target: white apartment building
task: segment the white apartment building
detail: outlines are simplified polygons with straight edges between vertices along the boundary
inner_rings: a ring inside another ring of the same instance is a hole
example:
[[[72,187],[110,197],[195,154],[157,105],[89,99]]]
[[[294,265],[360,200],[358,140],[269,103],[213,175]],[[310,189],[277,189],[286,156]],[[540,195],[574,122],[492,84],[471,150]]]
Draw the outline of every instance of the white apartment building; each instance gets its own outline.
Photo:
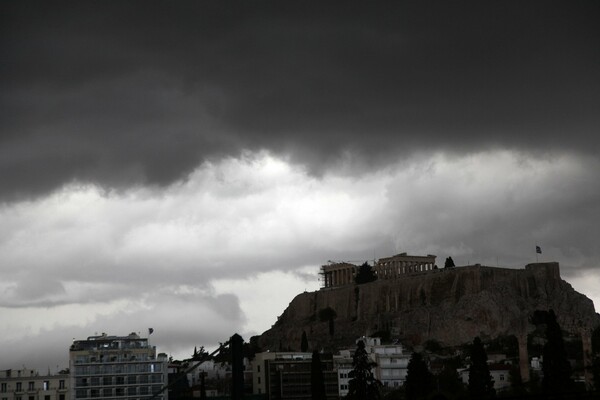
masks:
[[[353,369],[352,363],[353,359],[350,350],[341,350],[338,354],[333,356],[334,367],[337,371],[338,377],[338,391],[340,399],[348,395],[349,389],[349,383],[350,379],[349,374]]]
[[[187,374],[188,383],[192,386],[199,385],[201,381],[201,374],[204,374],[205,379],[223,379],[228,376],[230,376],[232,372],[229,363],[225,364],[220,363],[213,360],[207,360],[203,361],[191,361],[190,367],[201,364],[191,372]]]
[[[70,349],[70,388],[71,400],[89,399],[100,400],[104,399],[117,400],[138,400],[149,399],[156,395],[156,400],[168,400],[168,394],[167,389],[158,394],[168,383],[168,362],[166,354],[156,354],[156,347],[150,346],[147,338],[143,338],[132,332],[127,336],[109,336],[105,334],[98,336],[91,336],[84,340],[75,340]]]
[[[64,370],[64,373],[41,375],[36,370],[26,369],[25,368],[16,370],[10,369],[0,371],[0,400],[70,400],[69,387],[69,376]]]
[[[402,344],[381,345],[381,338],[369,337],[363,336],[355,341],[362,340],[365,345],[365,349],[371,360],[377,364],[373,371],[374,376],[386,387],[396,388],[402,386],[406,378],[408,365],[411,354],[404,354]],[[339,393],[340,399],[348,394],[350,377],[349,374],[353,369],[352,363],[355,349],[346,349],[341,351],[333,357],[334,365],[337,371],[338,377]]]
[[[384,386],[396,388],[402,386],[406,378],[408,365],[411,355],[403,353],[403,348],[401,344],[381,345],[381,338],[363,337],[357,340],[362,340],[365,344],[365,349],[372,359],[377,365],[375,372],[376,378],[381,381]]]

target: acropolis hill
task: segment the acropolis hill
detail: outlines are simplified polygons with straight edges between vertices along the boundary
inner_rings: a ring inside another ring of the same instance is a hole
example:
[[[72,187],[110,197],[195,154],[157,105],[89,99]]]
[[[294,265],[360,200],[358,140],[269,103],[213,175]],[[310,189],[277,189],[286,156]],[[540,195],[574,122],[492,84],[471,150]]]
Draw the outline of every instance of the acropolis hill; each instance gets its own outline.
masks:
[[[478,265],[435,269],[428,259],[436,256],[424,256],[415,268],[415,262],[391,264],[377,263],[378,280],[358,286],[347,272],[340,272],[335,277],[325,276],[324,287],[319,291],[302,293],[295,297],[273,327],[260,336],[259,345],[264,349],[276,350],[283,345],[295,349],[300,345],[302,332],[306,331],[311,348],[332,348],[351,345],[357,337],[385,331],[407,344],[418,345],[433,339],[448,347],[472,342],[475,336],[493,338],[503,335],[513,335],[522,338],[534,328],[529,321],[534,311],[553,309],[563,330],[576,334],[587,333],[600,324],[600,315],[596,314],[593,302],[584,295],[575,291],[570,284],[561,279],[558,262],[535,263],[527,265],[522,269],[501,268]],[[342,271],[350,265],[341,263],[323,267],[322,274],[336,270]],[[331,315],[334,310],[333,327],[335,332],[330,336],[330,321],[324,317],[325,310]]]

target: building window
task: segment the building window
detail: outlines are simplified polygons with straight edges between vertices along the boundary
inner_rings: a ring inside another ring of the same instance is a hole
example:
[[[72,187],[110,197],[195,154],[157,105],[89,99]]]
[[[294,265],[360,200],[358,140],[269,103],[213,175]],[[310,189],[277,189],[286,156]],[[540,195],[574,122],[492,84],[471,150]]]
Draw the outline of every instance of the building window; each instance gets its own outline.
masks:
[[[43,390],[50,390],[50,382],[48,381],[43,381]]]
[[[22,390],[22,384],[21,382],[17,382],[16,385],[16,390],[17,392],[21,392]]]
[[[65,395],[64,394],[60,394],[59,396],[59,400],[65,400]]]
[[[33,396],[29,396],[28,399],[31,400],[35,400],[35,397]]]
[[[35,383],[33,382],[28,382],[28,389],[29,391],[33,391],[34,389]]]
[[[260,373],[260,365],[257,365],[257,372]]]
[[[59,389],[65,389],[65,380],[60,380],[59,383]]]
[[[4,393],[7,392],[7,385],[6,383],[2,383],[0,386],[0,392]]]
[[[503,374],[501,374],[500,377],[500,381],[504,381],[505,378]]]
[[[259,377],[261,376],[257,377],[257,383],[260,384],[261,382],[261,377]]]
[[[44,398],[44,400],[50,400],[51,396],[49,395],[45,395]]]

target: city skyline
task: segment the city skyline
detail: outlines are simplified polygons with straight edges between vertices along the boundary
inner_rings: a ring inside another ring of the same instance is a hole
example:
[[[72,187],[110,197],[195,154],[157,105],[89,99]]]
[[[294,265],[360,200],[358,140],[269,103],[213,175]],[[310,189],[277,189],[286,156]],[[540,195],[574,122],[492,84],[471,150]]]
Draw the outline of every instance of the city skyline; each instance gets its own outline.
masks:
[[[328,261],[371,260],[404,252],[416,255],[436,254],[439,268],[450,255],[458,265],[480,264],[517,268],[536,261],[559,261],[563,278],[600,306],[600,212],[599,157],[600,54],[597,44],[600,5],[593,2],[461,3],[429,2],[369,5],[333,3],[178,2],[174,4],[128,1],[113,3],[78,2],[55,4],[25,1],[0,3],[0,247],[0,360],[0,368],[65,368],[71,341],[103,332],[116,336],[156,329],[150,339],[161,351],[179,358],[190,356],[195,345],[213,348],[237,332],[247,339],[268,329],[296,294],[319,289],[318,268]]]

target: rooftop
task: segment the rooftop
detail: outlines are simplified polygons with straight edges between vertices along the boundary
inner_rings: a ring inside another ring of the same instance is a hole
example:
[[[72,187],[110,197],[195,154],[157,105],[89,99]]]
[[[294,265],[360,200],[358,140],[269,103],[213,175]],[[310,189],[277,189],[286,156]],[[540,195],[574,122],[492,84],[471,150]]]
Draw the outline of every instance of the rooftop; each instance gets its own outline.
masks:
[[[91,336],[84,340],[75,340],[71,346],[70,351],[95,350],[111,350],[134,349],[139,349],[148,348],[148,338],[142,338],[135,333],[131,333],[127,336],[109,336],[104,333],[99,336]]]

